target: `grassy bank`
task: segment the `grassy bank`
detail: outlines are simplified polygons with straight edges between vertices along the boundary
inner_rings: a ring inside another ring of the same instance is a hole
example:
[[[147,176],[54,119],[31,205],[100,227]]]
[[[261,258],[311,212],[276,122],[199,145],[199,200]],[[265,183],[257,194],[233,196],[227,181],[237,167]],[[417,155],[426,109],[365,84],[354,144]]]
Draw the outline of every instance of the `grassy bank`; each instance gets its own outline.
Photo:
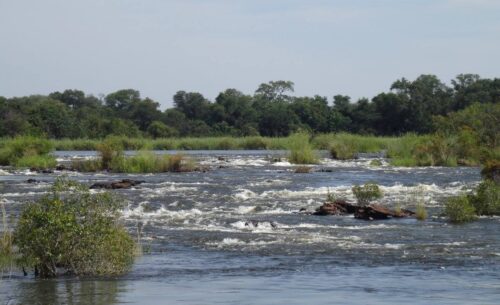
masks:
[[[110,137],[106,139],[111,141],[125,150],[140,150],[145,151],[160,150],[289,150],[293,152],[292,158],[294,163],[315,163],[315,158],[312,150],[329,150],[332,158],[341,160],[352,159],[356,158],[358,153],[375,153],[385,151],[393,166],[435,166],[478,165],[484,160],[498,159],[500,155],[500,149],[497,145],[492,147],[481,145],[465,132],[450,136],[444,136],[439,134],[427,135],[408,134],[397,137],[381,137],[338,133],[336,134],[321,134],[305,139],[298,139],[296,135],[278,138],[262,137],[216,137],[194,138],[165,138],[161,139]],[[41,155],[37,153],[38,147],[23,150],[19,153],[21,147],[34,147],[26,144],[36,139],[27,137],[22,139],[0,139],[0,162],[4,159],[10,159],[2,164],[28,167],[38,164],[42,167],[49,167],[55,162],[47,156],[45,147],[52,147],[57,150],[98,150],[104,140],[90,139],[73,139],[51,140],[44,148]],[[300,156],[294,153],[300,150]],[[307,160],[299,160],[305,156]]]

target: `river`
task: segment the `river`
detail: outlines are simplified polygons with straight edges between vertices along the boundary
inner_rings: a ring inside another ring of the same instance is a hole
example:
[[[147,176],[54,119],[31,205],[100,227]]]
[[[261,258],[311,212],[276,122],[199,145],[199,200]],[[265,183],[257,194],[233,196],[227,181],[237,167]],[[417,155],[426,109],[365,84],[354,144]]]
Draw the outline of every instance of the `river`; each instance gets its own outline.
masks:
[[[137,175],[61,172],[43,174],[21,171],[0,170],[1,195],[10,214],[16,215],[25,203],[42,195],[56,177],[63,174],[84,183],[132,178],[146,181],[131,190],[114,190],[128,204],[121,214],[129,231],[135,234],[137,226],[143,227],[142,243],[146,253],[137,259],[130,273],[118,278],[79,279],[74,277],[41,280],[15,272],[3,275],[0,281],[0,304],[325,304],[500,304],[500,217],[485,217],[465,225],[450,225],[440,214],[446,197],[469,191],[478,184],[481,178],[477,167],[444,168],[440,167],[410,168],[392,167],[382,158],[382,166],[371,166],[372,157],[350,161],[336,161],[323,157],[312,173],[304,174],[294,173],[295,166],[286,162],[285,151],[194,151],[186,153],[211,169],[207,172],[151,174]],[[392,207],[398,204],[414,211],[416,198],[425,200],[429,216],[428,220],[398,219],[371,222],[355,219],[351,216],[314,216],[297,212],[301,209],[312,211],[323,203],[328,193],[353,201],[352,184],[360,184],[371,181],[378,183],[385,195],[380,202]],[[94,156],[95,152],[56,152],[59,161]],[[29,178],[37,179],[40,183],[26,183]]]

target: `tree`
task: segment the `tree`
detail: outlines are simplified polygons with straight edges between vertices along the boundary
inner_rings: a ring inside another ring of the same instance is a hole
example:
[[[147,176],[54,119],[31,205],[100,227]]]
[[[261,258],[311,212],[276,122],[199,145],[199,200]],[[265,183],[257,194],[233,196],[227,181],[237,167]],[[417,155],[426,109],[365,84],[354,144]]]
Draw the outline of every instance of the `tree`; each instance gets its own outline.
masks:
[[[204,98],[202,94],[196,92],[192,92],[188,93],[184,91],[178,91],[174,96],[174,104],[177,109],[183,113],[188,119],[201,120],[206,119],[209,112],[209,101]]]
[[[148,134],[152,136],[154,138],[165,138],[178,136],[178,131],[173,128],[166,125],[163,122],[159,121],[153,121],[149,126],[147,129]]]
[[[281,80],[277,81],[271,81],[267,83],[262,83],[255,92],[255,96],[262,100],[269,101],[290,101],[291,97],[285,94],[288,92],[294,92],[294,83],[291,81],[286,81]]]

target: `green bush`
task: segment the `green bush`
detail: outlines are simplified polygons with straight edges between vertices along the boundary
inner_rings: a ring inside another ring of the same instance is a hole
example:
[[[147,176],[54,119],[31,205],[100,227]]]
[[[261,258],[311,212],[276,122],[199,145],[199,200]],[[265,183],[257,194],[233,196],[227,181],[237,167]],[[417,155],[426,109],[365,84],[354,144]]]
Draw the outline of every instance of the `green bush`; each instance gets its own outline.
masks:
[[[14,232],[14,242],[19,252],[19,264],[23,267],[35,269],[35,273],[42,277],[52,277],[58,275],[58,270],[63,270],[66,274],[83,275],[114,275],[123,273],[128,270],[134,259],[135,242],[118,222],[119,216],[118,212],[122,203],[109,193],[90,194],[88,188],[75,182],[64,180],[57,180],[50,193],[36,202],[27,204],[21,214]]]
[[[318,164],[318,159],[309,141],[309,135],[306,133],[296,133],[290,137],[289,144],[290,154],[289,158],[289,162],[295,164]]]
[[[483,180],[476,190],[476,194],[469,196],[469,200],[474,207],[478,215],[486,215],[490,216],[495,215],[500,215],[500,186],[491,180]]]
[[[110,169],[111,162],[115,161],[123,157],[124,146],[121,138],[117,137],[108,137],[107,139],[97,145],[97,149],[101,162],[101,169]]]
[[[467,196],[463,195],[463,196],[452,197],[447,200],[445,206],[444,214],[449,218],[450,222],[455,223],[463,223],[472,221],[476,219],[476,211],[474,207],[470,202]]]
[[[361,206],[366,206],[372,201],[376,199],[382,198],[383,194],[378,185],[374,183],[366,183],[366,184],[362,186],[356,185],[352,187],[352,191],[357,200],[358,204]]]

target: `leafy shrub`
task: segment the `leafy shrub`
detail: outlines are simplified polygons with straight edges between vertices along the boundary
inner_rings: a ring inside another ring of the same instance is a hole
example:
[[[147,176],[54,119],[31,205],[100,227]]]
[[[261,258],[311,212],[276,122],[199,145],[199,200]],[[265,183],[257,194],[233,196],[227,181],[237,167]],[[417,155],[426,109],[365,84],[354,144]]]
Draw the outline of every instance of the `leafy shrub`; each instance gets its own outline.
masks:
[[[444,214],[449,218],[450,222],[455,223],[462,223],[469,222],[476,219],[476,211],[474,207],[470,202],[467,196],[463,195],[464,196],[460,196],[452,197],[448,199],[445,205],[445,209]]]
[[[309,135],[306,133],[297,133],[289,137],[289,142],[290,154],[289,161],[294,164],[314,164],[318,163],[318,159],[309,141]]]
[[[483,180],[476,190],[476,195],[472,195],[468,197],[469,200],[474,207],[478,215],[500,215],[500,186],[491,180]]]
[[[36,202],[26,205],[21,214],[14,232],[14,240],[19,252],[21,266],[31,268],[42,277],[50,277],[58,275],[58,270],[62,270],[66,273],[78,275],[112,275],[124,273],[130,266],[133,261],[135,245],[133,240],[118,221],[121,202],[109,193],[103,193],[91,194],[86,187],[75,182],[64,180],[58,180],[53,186],[50,194],[45,196]]]
[[[361,206],[365,206],[369,204],[373,200],[381,198],[383,196],[382,192],[377,184],[373,183],[366,183],[366,184],[362,186],[356,185],[352,187],[352,191],[357,200],[358,204]]]

